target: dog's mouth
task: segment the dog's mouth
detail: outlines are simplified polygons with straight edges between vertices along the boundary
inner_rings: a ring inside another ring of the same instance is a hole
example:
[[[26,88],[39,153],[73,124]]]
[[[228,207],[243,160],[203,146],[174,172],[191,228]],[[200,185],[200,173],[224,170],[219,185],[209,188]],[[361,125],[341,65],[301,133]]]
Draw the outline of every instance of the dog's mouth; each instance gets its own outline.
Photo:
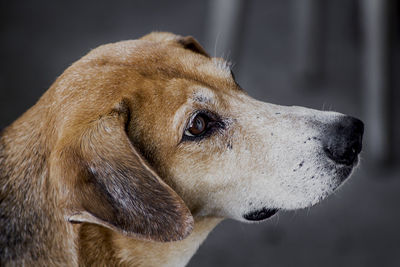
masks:
[[[273,209],[264,208],[254,211],[248,213],[243,216],[246,220],[251,221],[259,221],[267,219],[271,217],[276,214],[279,210],[280,209]]]

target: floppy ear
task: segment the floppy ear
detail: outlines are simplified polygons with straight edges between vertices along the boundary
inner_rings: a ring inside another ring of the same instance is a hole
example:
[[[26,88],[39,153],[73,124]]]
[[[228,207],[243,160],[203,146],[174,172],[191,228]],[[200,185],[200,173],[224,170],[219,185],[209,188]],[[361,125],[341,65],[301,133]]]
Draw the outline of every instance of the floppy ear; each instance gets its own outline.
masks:
[[[73,193],[74,197],[73,204],[68,220],[75,223],[87,222],[101,225],[131,236],[144,239],[159,241],[171,241],[184,239],[191,232],[193,225],[193,219],[190,212],[180,197],[166,184],[160,178],[150,167],[134,148],[127,135],[125,130],[129,121],[130,112],[127,104],[121,103],[108,115],[100,118],[92,123],[80,136],[78,144],[71,146],[64,153],[64,171],[77,176],[74,185]]]

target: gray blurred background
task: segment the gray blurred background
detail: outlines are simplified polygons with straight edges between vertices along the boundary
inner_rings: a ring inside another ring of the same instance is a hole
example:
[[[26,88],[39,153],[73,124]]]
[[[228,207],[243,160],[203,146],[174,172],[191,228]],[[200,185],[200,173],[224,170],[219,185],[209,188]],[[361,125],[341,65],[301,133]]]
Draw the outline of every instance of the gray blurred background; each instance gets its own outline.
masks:
[[[400,129],[399,56],[399,5],[397,1],[375,0],[258,0],[242,1],[238,0],[108,1],[104,0],[88,1],[1,1],[0,12],[0,129],[4,128],[36,102],[52,83],[69,65],[100,44],[137,38],[152,31],[169,31],[182,35],[193,35],[206,47],[211,55],[223,56],[235,64],[233,69],[240,84],[250,95],[261,100],[284,105],[300,105],[318,109],[333,110],[359,117],[366,123],[365,144],[360,167],[352,178],[334,195],[315,207],[295,212],[282,212],[267,222],[248,225],[229,220],[225,221],[214,230],[188,265],[191,266],[400,266],[400,146],[398,140]]]

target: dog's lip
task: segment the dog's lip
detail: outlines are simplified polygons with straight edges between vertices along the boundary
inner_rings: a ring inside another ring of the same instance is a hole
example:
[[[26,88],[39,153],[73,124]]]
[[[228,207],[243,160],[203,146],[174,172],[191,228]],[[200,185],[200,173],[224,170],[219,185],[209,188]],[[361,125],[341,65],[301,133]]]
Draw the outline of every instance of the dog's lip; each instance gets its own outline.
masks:
[[[243,214],[243,218],[249,221],[259,221],[267,219],[271,217],[276,214],[279,210],[279,209],[262,208],[248,213],[244,215]]]

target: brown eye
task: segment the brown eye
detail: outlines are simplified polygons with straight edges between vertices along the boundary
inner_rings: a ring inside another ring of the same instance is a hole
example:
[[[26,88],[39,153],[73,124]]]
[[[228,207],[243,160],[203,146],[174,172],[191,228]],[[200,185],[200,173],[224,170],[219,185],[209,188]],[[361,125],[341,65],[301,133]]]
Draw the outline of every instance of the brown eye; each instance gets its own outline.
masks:
[[[199,141],[205,138],[209,137],[225,128],[225,124],[220,117],[216,114],[206,110],[202,110],[197,112],[198,113],[193,114],[188,124],[187,124],[181,140],[181,142],[190,141]]]
[[[191,136],[198,136],[203,134],[207,129],[208,118],[206,117],[202,114],[198,114],[191,122],[188,128],[185,132],[186,135]]]

